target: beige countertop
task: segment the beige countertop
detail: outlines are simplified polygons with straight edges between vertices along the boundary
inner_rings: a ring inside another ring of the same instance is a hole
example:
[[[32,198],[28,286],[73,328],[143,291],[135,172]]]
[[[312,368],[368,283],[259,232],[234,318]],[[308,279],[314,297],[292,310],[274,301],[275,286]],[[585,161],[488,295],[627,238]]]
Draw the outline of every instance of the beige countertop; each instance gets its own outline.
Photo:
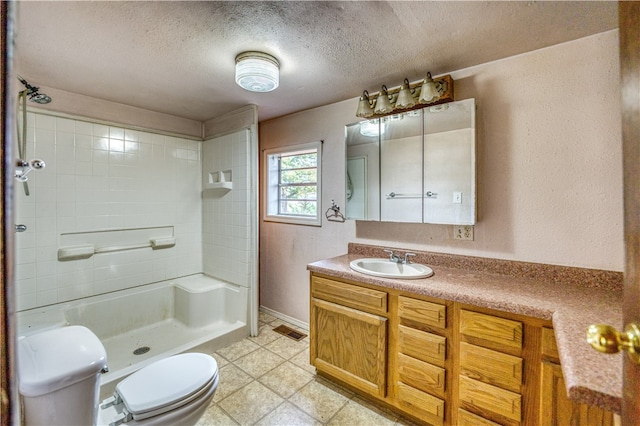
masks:
[[[622,311],[623,290],[622,285],[622,273],[548,265],[422,252],[418,252],[413,262],[429,265],[434,271],[434,275],[428,278],[407,280],[380,278],[359,273],[350,269],[349,262],[364,257],[389,257],[378,247],[350,244],[348,254],[312,263],[307,266],[309,271],[413,293],[552,321],[557,341],[565,381],[569,396],[573,400],[598,406],[619,413],[621,409],[622,381],[622,354],[608,355],[599,353],[590,347],[585,338],[587,328],[590,324],[599,323],[609,324],[619,329],[623,328]],[[406,250],[398,249],[402,255]]]

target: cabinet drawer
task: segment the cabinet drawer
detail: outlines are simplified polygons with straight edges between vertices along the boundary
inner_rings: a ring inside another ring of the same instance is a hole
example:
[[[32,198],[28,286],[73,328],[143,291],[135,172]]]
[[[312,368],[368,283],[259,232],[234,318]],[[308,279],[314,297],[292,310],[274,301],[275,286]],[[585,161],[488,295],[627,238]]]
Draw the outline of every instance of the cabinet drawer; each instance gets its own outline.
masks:
[[[480,416],[473,414],[459,408],[458,413],[458,421],[457,426],[500,426],[499,424],[491,421]]]
[[[515,321],[493,316],[465,310],[460,310],[460,331],[464,336],[479,339],[478,344],[482,344],[482,341],[501,345],[514,349],[521,349],[522,345],[522,334],[523,326],[521,322]]]
[[[521,421],[521,395],[510,391],[506,390],[471,379],[464,376],[459,376],[459,398],[462,408],[472,409],[474,408],[483,412],[491,412],[519,422]]]
[[[445,362],[446,354],[446,338],[444,337],[400,325],[398,328],[398,337],[399,351],[414,358],[443,367]]]
[[[386,316],[387,310],[387,293],[375,290],[344,283],[319,277],[312,276],[312,297],[322,299],[367,312]]]
[[[398,406],[418,417],[425,420],[429,423],[436,425],[442,425],[444,420],[444,401],[441,399],[418,390],[402,383],[398,383]]]
[[[445,389],[445,371],[444,369],[419,360],[403,354],[398,354],[398,370],[399,380],[404,383],[418,389],[426,392],[433,393],[443,396]]]
[[[555,336],[553,329],[546,327],[542,327],[542,354],[553,358],[559,361],[559,355],[557,346]]]
[[[423,301],[402,296],[398,296],[398,314],[401,320],[405,319],[429,326],[444,328],[446,327],[446,306],[439,304]]]
[[[469,377],[480,381],[498,386],[519,393],[522,382],[523,360],[518,357],[509,355],[463,342],[460,342],[460,361],[461,373]]]

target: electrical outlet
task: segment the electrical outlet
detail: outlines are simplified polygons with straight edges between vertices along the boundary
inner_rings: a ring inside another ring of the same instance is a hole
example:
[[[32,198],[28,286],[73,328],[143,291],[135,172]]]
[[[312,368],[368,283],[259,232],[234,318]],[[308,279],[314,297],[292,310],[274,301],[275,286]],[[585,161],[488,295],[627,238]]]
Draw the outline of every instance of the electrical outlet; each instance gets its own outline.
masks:
[[[469,240],[474,241],[474,227],[471,225],[454,225],[454,240]]]

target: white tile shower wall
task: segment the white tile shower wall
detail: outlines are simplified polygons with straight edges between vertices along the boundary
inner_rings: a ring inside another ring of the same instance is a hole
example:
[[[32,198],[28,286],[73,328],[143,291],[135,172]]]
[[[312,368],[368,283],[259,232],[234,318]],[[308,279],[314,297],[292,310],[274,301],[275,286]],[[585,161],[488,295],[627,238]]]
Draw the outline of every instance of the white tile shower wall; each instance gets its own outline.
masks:
[[[233,187],[231,191],[224,193],[208,190],[203,190],[203,273],[246,287],[250,287],[250,221],[249,212],[250,190],[249,154],[250,134],[247,129],[238,132],[204,141],[202,150],[203,160],[202,178],[206,183],[209,173],[222,170],[231,170]]]
[[[20,184],[16,186],[16,223],[26,225],[28,231],[16,234],[17,260],[16,282],[18,311],[135,286],[202,271],[202,232],[200,142],[181,138],[29,112],[27,119],[27,159],[40,158],[46,162],[46,168],[29,174],[30,197],[25,195]],[[90,259],[60,262],[56,258],[61,233],[115,229],[162,226],[174,226],[176,247],[161,250],[141,249],[93,255]]]

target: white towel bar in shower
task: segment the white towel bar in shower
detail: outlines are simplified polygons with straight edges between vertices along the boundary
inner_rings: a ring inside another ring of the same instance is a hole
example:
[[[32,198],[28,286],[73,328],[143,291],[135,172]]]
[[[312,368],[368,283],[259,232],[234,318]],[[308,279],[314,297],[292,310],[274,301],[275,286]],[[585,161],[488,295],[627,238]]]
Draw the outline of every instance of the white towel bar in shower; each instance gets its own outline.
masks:
[[[142,244],[126,245],[102,247],[97,248],[91,244],[75,246],[61,247],[58,251],[58,260],[62,261],[86,259],[91,257],[95,254],[108,253],[122,251],[145,248],[160,249],[169,248],[175,246],[176,242],[174,237],[167,237],[163,238],[150,239],[148,243]]]

